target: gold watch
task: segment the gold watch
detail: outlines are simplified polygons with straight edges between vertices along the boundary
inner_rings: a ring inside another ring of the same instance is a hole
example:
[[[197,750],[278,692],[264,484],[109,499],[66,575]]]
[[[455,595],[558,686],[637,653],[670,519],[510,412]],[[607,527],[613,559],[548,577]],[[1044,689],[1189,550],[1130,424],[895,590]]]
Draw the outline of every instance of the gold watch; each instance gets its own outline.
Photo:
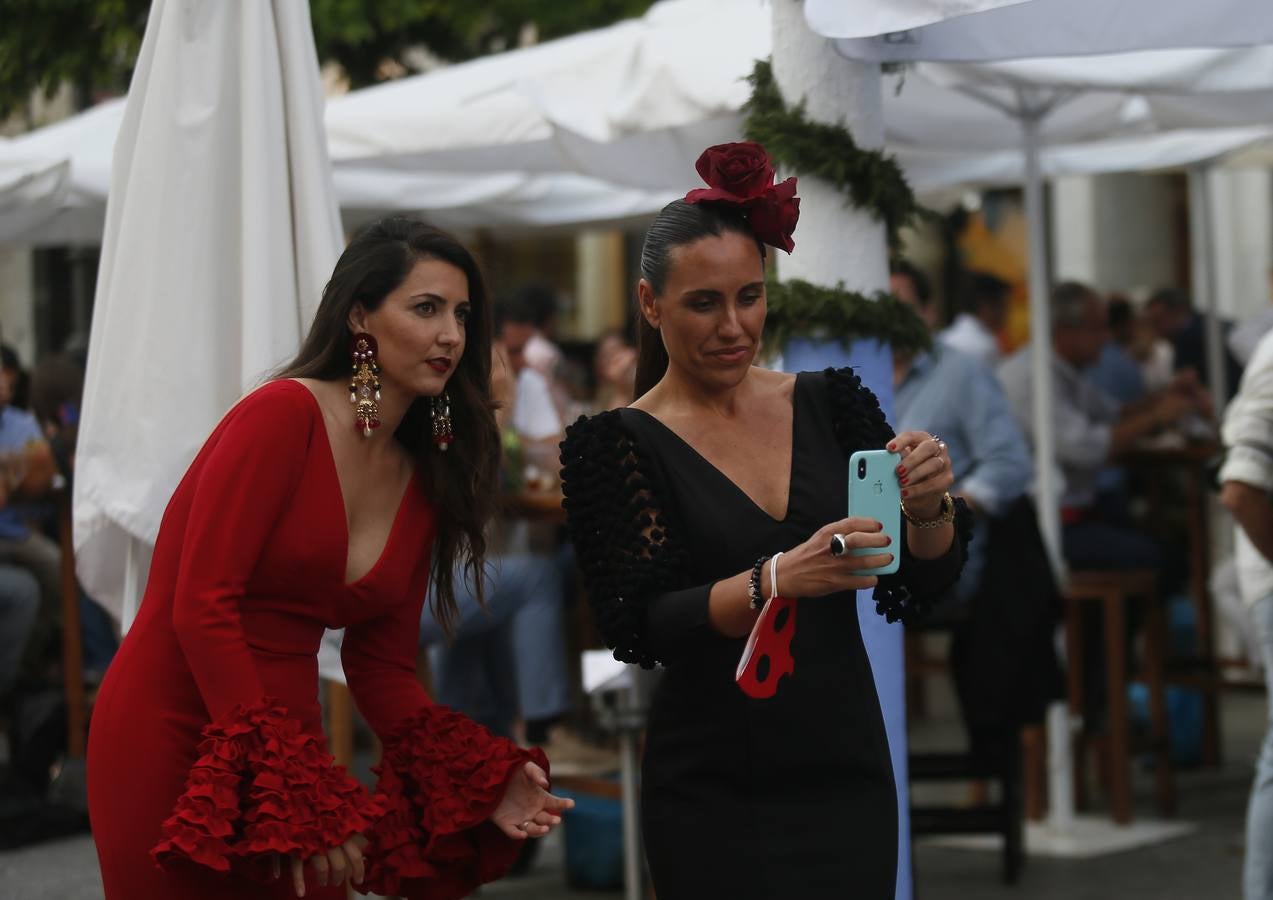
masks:
[[[908,510],[904,501],[901,504],[901,510],[907,521],[919,528],[937,528],[953,522],[955,515],[955,503],[948,491],[942,496],[940,512],[937,516],[931,519],[919,519]]]

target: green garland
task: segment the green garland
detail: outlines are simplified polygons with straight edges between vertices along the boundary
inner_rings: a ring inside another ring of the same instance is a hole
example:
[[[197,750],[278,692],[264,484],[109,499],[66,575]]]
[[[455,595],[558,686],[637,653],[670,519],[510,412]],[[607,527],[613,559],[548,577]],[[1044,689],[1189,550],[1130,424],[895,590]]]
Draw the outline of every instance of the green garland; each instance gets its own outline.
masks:
[[[900,228],[914,223],[929,214],[918,202],[895,159],[882,151],[861,149],[844,126],[814,122],[807,119],[803,101],[793,108],[787,106],[774,79],[770,62],[762,60],[756,62],[750,81],[754,92],[744,108],[746,137],[763,145],[773,158],[799,174],[815,176],[829,182],[849,197],[855,206],[868,211],[884,224],[890,249],[895,251],[900,247]]]
[[[770,275],[766,286],[768,312],[765,325],[766,339],[773,347],[783,347],[793,337],[824,336],[833,339],[873,338],[889,344],[897,352],[914,353],[931,347],[931,336],[925,324],[912,307],[886,292],[877,292],[870,296],[845,289],[842,283],[833,288],[827,288],[799,279],[791,279],[781,282]]]
[[[890,252],[899,249],[901,229],[930,214],[918,202],[895,159],[881,151],[860,149],[846,127],[809,121],[803,103],[788,108],[775,81],[770,61],[758,60],[749,79],[754,91],[744,109],[746,137],[763,145],[775,160],[799,174],[814,175],[832,184],[857,207],[868,211],[884,224]],[[782,347],[791,337],[820,333],[833,339],[876,338],[905,353],[928,348],[931,342],[927,328],[914,309],[884,291],[870,296],[844,289],[843,283],[831,289],[794,279],[782,283],[771,277],[768,286],[768,314],[766,330],[774,346]]]

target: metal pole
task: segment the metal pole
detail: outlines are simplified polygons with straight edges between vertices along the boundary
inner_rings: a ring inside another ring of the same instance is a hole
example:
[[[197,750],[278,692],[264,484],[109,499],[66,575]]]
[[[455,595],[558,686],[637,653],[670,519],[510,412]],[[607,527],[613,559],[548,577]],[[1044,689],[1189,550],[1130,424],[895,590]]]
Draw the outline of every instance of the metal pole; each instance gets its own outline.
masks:
[[[1040,114],[1027,112],[1021,118],[1025,158],[1025,182],[1024,189],[1029,249],[1029,277],[1028,281],[1032,356],[1032,408],[1034,440],[1036,501],[1041,532],[1055,571],[1060,573],[1064,571],[1055,462],[1056,458],[1053,412],[1053,395],[1052,338],[1048,297],[1049,293],[1043,189],[1040,161]]]
[[[621,769],[623,804],[623,835],[625,900],[643,900],[643,851],[639,824],[638,743],[638,731],[625,727],[620,733]]]
[[[1188,178],[1190,234],[1192,266],[1192,294],[1194,302],[1204,315],[1207,362],[1207,377],[1217,415],[1222,414],[1227,398],[1226,354],[1217,304],[1215,253],[1210,201],[1209,163],[1201,163],[1188,167]]]
[[[1035,478],[1037,511],[1041,531],[1052,565],[1060,580],[1065,578],[1056,474],[1052,346],[1043,187],[1040,160],[1040,124],[1045,113],[1029,110],[1023,102],[1021,115],[1025,160],[1025,183],[1024,187],[1029,249],[1029,292],[1032,357],[1032,407],[1036,474]],[[1055,702],[1049,708],[1047,719],[1049,754],[1049,824],[1058,831],[1068,830],[1074,821],[1071,723],[1067,705]]]

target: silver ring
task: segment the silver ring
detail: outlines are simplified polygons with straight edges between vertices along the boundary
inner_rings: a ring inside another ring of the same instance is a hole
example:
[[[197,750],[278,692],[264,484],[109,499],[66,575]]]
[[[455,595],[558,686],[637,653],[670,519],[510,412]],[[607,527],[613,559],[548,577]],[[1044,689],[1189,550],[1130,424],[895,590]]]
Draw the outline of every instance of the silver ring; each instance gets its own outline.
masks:
[[[520,830],[524,831],[528,831],[530,826],[533,824],[533,820],[527,820],[519,826]]]
[[[845,536],[837,533],[832,535],[830,542],[830,551],[833,556],[838,557],[845,555],[848,551],[848,547]]]

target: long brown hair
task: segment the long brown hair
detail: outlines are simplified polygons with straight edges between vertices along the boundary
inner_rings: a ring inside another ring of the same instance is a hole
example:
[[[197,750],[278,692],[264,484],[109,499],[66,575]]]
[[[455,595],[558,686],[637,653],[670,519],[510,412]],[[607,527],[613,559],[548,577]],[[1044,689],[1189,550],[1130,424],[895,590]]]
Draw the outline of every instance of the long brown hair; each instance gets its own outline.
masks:
[[[641,276],[649,283],[655,296],[663,294],[671,265],[671,251],[709,236],[720,236],[725,233],[737,233],[755,239],[754,234],[743,213],[734,209],[709,203],[690,204],[679,198],[662,209],[648,230],[643,244],[640,261]],[[639,398],[659,382],[667,370],[669,359],[660,332],[652,327],[638,308],[637,326],[638,356],[633,397]],[[757,247],[763,263],[766,255],[766,246],[756,239]]]
[[[447,452],[438,452],[431,443],[432,430],[427,398],[415,398],[394,436],[415,458],[437,513],[432,559],[433,612],[447,633],[457,613],[453,578],[458,565],[482,604],[486,527],[496,508],[500,446],[490,392],[492,309],[480,267],[470,251],[449,234],[415,219],[395,215],[372,223],[358,232],[339,258],[307,336],[296,358],[275,375],[279,378],[349,379],[351,335],[347,321],[355,304],[373,312],[402,283],[419,259],[436,259],[458,267],[467,277],[470,309],[465,329],[466,347],[448,384],[455,441]]]

